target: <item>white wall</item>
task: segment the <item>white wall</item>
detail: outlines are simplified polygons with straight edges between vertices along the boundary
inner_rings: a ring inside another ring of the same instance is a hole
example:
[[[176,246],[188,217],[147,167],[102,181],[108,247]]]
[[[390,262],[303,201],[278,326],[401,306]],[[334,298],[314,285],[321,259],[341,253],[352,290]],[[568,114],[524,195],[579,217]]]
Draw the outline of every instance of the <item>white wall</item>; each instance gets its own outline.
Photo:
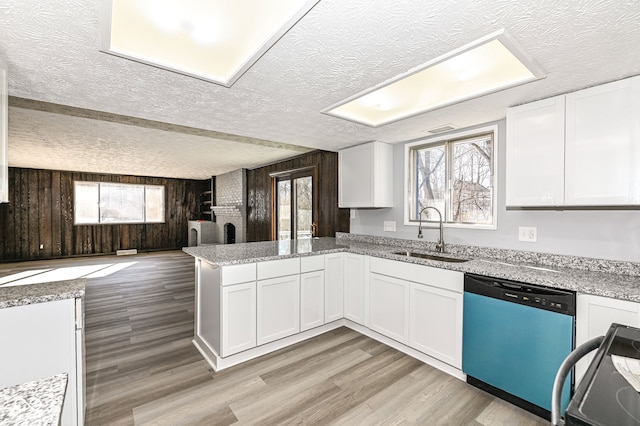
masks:
[[[502,120],[492,124],[498,124],[498,183],[497,194],[498,206],[497,229],[491,230],[445,228],[445,243],[452,243],[560,254],[617,260],[640,262],[640,210],[509,210],[505,209],[505,121]],[[356,218],[351,220],[350,233],[393,237],[417,240],[417,226],[403,226],[403,217],[404,144],[397,144],[394,148],[394,207],[386,209],[356,209]],[[533,243],[518,241],[518,226],[537,227],[537,242]],[[438,236],[437,228],[429,228],[424,231],[424,241],[436,241]],[[383,232],[383,221],[396,221],[396,232]]]

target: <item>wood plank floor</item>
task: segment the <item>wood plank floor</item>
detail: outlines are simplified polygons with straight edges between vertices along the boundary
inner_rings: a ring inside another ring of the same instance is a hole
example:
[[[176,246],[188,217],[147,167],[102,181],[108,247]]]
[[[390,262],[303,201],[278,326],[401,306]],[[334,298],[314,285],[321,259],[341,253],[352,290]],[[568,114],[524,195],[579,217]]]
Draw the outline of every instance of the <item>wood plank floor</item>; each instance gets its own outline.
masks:
[[[108,276],[88,279],[85,306],[86,311],[87,425],[296,425],[300,424],[343,425],[545,425],[545,421],[397,351],[349,329],[341,328],[301,343],[217,373],[212,371],[193,346],[194,274],[193,259],[179,251],[120,257],[110,256],[20,263],[0,265],[0,276],[37,268],[131,262],[135,263]]]

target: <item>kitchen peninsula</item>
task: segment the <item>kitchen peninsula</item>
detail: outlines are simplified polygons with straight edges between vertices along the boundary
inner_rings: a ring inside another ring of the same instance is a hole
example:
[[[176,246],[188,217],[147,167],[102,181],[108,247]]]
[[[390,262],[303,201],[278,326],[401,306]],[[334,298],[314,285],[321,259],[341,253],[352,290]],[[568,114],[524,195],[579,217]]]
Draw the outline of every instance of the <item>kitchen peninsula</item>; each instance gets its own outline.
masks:
[[[189,247],[182,250],[196,258],[196,322],[194,344],[215,370],[220,370],[345,325],[460,378],[464,377],[461,368],[461,348],[463,273],[467,272],[486,276],[513,280],[574,291],[588,303],[589,296],[632,306],[640,323],[640,264],[549,254],[448,244],[446,256],[454,257],[465,262],[447,262],[397,254],[400,249],[434,253],[435,243],[338,233],[336,238],[328,238]],[[430,308],[439,307],[440,311],[429,319]],[[437,327],[428,327],[430,320],[436,321]],[[578,344],[583,333],[578,329]]]

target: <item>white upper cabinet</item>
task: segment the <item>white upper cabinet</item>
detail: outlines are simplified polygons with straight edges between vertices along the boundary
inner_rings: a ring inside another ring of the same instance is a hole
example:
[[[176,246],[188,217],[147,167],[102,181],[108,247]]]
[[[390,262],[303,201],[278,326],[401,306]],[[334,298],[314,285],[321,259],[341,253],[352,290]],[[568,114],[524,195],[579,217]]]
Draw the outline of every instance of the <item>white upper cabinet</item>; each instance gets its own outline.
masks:
[[[380,142],[372,142],[339,151],[338,164],[339,162],[338,180],[339,208],[380,208],[393,206],[393,172],[393,146]]]
[[[565,204],[582,206],[597,205],[625,205],[640,204],[640,77],[635,77],[567,94],[566,100],[566,163]]]
[[[565,128],[565,96],[563,95],[511,108],[507,112],[506,189],[506,206],[555,206],[562,205],[564,201],[564,150]]]
[[[8,198],[8,94],[7,71],[6,67],[1,58],[0,61],[0,203],[5,203],[9,201]]]
[[[631,78],[610,83],[508,109],[507,114],[507,129],[506,206],[603,206],[640,205],[640,76]]]

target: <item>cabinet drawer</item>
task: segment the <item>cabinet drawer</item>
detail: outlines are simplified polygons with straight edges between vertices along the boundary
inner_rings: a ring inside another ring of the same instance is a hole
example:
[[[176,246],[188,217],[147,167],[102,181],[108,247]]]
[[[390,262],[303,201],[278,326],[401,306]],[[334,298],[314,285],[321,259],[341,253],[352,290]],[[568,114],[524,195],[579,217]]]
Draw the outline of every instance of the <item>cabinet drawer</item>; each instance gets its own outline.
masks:
[[[304,273],[313,271],[324,270],[324,255],[318,255],[316,256],[305,256],[300,258],[300,265],[301,273]]]
[[[295,274],[300,274],[300,258],[288,258],[290,259],[285,259],[261,262],[257,263],[257,279],[260,280]]]
[[[256,263],[251,263],[247,264],[222,266],[222,285],[228,285],[254,281],[256,280]]]
[[[462,272],[454,271],[410,263],[379,258],[371,257],[370,262],[370,271],[376,273],[418,283],[462,293],[464,285],[464,275]]]

